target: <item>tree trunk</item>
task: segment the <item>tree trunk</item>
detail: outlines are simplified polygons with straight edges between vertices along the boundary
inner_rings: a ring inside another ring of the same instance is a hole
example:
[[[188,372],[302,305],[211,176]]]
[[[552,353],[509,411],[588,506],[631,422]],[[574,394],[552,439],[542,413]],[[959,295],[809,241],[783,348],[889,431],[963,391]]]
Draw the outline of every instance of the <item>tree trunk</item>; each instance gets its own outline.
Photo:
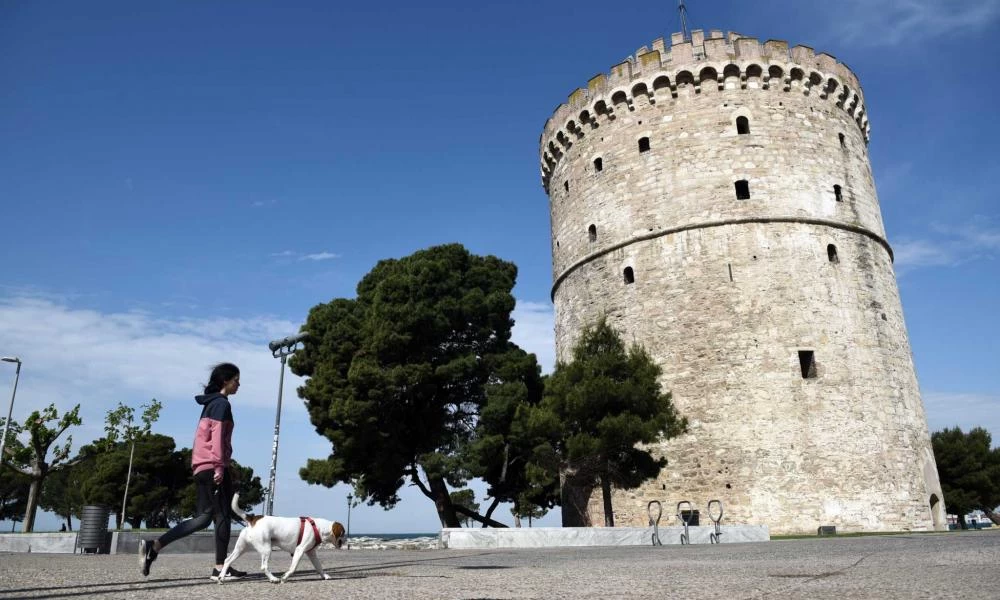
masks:
[[[427,478],[434,503],[437,510],[442,527],[449,528],[460,528],[461,524],[457,516],[445,483],[442,478],[437,477],[433,478]]]
[[[590,527],[592,524],[588,510],[589,499],[593,490],[593,478],[580,476],[575,469],[567,467],[560,472],[560,484],[562,523],[562,527]]]
[[[22,532],[27,533],[32,532],[34,524],[42,481],[42,477],[32,478],[29,489],[29,493],[24,518],[22,524]]]
[[[611,486],[609,479],[606,474],[601,477],[601,485],[602,491],[605,527],[615,527],[612,503]]]
[[[66,519],[67,531],[73,532],[72,521],[72,520],[70,515],[66,515]]]

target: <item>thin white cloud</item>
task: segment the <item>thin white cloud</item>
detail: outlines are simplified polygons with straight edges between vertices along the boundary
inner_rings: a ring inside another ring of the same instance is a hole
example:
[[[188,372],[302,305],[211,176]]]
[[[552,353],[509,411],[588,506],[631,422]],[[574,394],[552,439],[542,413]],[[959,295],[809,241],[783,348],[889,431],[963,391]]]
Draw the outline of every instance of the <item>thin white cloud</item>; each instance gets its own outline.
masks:
[[[551,373],[554,368],[555,362],[554,317],[552,304],[523,301],[518,301],[512,315],[515,323],[512,333],[512,340],[526,351],[535,354],[542,369],[543,373]]]
[[[918,268],[933,267],[953,267],[976,260],[993,259],[1000,251],[1000,227],[987,217],[974,215],[969,223],[957,226],[951,225],[933,224],[925,238],[903,237],[894,244],[895,268],[900,275]]]
[[[324,251],[322,252],[309,254],[305,254],[299,257],[299,260],[303,260],[320,261],[334,259],[342,257],[340,254],[332,253]]]
[[[926,44],[928,40],[948,36],[960,36],[966,32],[987,30],[1000,16],[1000,0],[951,0],[945,3],[938,0],[899,0],[881,3],[864,0],[845,0],[836,4],[836,16],[828,21],[831,25],[832,35],[843,45],[858,45],[872,47],[901,45],[908,42]]]
[[[268,256],[275,258],[303,261],[311,261],[316,262],[342,258],[341,254],[324,251],[313,253],[303,253],[290,250],[284,250],[279,252],[273,252]]]
[[[947,428],[960,427],[965,433],[978,426],[990,432],[993,446],[1000,447],[1000,393],[988,394],[945,392],[927,392],[922,395],[927,414],[928,426],[931,432],[939,431]]]

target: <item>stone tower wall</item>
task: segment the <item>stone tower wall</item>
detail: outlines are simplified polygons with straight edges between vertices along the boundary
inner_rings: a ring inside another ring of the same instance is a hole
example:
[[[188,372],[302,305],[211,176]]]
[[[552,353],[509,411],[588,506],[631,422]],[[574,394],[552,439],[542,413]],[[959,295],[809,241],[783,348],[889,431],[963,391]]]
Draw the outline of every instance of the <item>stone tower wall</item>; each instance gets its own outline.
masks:
[[[848,531],[915,530],[944,526],[944,508],[893,270],[867,153],[870,128],[857,77],[832,57],[786,43],[695,31],[688,42],[675,33],[670,49],[660,40],[573,93],[546,124],[541,140],[542,179],[551,204],[557,356],[565,361],[582,328],[606,314],[627,340],[642,344],[664,369],[663,383],[690,424],[689,433],[654,448],[670,462],[658,478],[637,490],[614,492],[617,524],[645,525],[647,501],[656,499],[669,506],[688,499],[703,510],[709,499],[722,499],[728,522],[764,523],[774,532],[814,532],[820,524]],[[813,352],[816,377],[804,378],[799,353]],[[604,522],[599,494],[591,500],[592,522]],[[737,181],[748,183],[750,199],[737,199]],[[749,123],[749,134],[737,133],[741,116]]]

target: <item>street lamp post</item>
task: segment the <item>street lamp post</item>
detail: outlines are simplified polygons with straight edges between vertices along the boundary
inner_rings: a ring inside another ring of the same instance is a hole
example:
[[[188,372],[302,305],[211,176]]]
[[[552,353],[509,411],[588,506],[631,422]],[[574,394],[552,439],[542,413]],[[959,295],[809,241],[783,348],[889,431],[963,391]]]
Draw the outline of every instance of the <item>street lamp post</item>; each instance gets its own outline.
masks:
[[[290,336],[280,340],[271,341],[268,346],[274,358],[280,358],[281,364],[276,415],[272,446],[272,454],[266,505],[265,510],[265,515],[273,515],[273,504],[275,491],[277,459],[282,401],[284,371],[288,356],[295,353],[299,348],[296,346],[308,336],[308,332],[302,332],[294,336]]]
[[[347,499],[348,506],[347,525],[346,535],[347,539],[347,548],[350,549],[350,520],[353,496],[348,492]]]
[[[22,363],[18,357],[2,357],[2,362],[16,363],[15,379],[8,412],[7,418],[4,425],[2,436],[0,439],[0,464],[2,464],[4,458],[5,446],[11,420],[13,407]]]

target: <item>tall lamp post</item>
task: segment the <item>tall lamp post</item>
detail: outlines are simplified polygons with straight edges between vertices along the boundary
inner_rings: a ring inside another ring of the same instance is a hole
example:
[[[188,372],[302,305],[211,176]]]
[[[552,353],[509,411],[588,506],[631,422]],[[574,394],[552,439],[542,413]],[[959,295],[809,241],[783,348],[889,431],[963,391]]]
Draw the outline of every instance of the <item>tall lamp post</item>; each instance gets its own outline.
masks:
[[[346,538],[347,536],[347,548],[350,549],[350,518],[353,498],[352,494],[348,493],[347,497],[348,509]]]
[[[282,399],[284,371],[288,356],[295,353],[299,349],[298,344],[308,337],[308,332],[301,333],[278,340],[271,341],[268,346],[274,358],[280,358],[281,364],[276,415],[272,447],[272,454],[266,505],[265,510],[265,515],[273,515],[273,504],[276,480],[276,471]]]
[[[2,362],[16,363],[15,379],[8,412],[7,418],[4,425],[2,436],[0,439],[0,465],[3,462],[5,449],[6,440],[11,420],[13,407],[22,363],[18,357],[2,357]]]

